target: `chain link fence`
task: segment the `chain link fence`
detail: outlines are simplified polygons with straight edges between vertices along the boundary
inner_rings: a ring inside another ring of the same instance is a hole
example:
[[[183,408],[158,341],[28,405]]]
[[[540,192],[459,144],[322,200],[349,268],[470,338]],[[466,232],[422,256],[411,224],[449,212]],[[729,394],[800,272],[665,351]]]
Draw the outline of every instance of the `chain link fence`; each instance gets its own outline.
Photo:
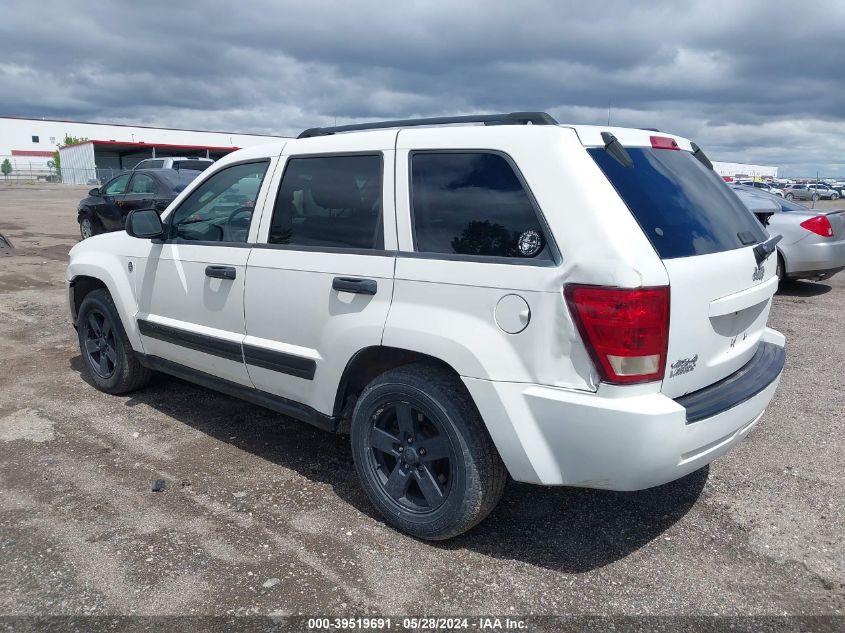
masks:
[[[0,155],[0,166],[8,159],[11,170],[8,174],[0,173],[0,181],[8,184],[49,182],[98,186],[128,169],[109,168],[96,169],[61,168],[57,170],[48,166],[43,162],[21,160],[18,156]]]
[[[0,173],[0,178],[4,182],[8,183],[39,182],[61,182],[60,176],[55,169],[50,168],[42,161],[32,161],[22,160],[20,157],[7,155],[0,155],[0,165],[4,165],[7,160],[12,170],[8,173]]]

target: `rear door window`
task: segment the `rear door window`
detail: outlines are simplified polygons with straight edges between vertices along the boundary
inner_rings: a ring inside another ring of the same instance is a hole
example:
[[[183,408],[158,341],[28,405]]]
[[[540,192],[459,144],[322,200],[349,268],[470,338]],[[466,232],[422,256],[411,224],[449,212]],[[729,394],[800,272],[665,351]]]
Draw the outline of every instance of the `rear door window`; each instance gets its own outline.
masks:
[[[156,187],[154,179],[150,176],[145,174],[135,174],[130,185],[128,192],[130,194],[151,194],[156,193]]]
[[[633,167],[624,167],[603,148],[592,148],[587,150],[624,201],[661,258],[666,259],[710,254],[741,248],[764,241],[768,236],[754,216],[714,171],[706,167],[689,152],[683,151],[631,147],[626,149],[633,161]]]
[[[381,250],[384,246],[384,232],[382,220],[382,154],[290,158],[286,166],[275,205],[268,243],[298,246]]]
[[[419,252],[471,256],[552,260],[551,254],[538,213],[529,195],[511,164],[503,155],[490,152],[424,152],[411,153],[411,196],[415,250]]]

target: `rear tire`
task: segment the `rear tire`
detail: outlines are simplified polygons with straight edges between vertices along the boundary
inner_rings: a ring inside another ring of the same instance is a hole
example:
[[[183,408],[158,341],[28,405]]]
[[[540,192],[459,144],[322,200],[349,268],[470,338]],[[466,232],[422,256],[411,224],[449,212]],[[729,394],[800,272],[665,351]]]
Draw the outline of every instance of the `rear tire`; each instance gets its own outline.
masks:
[[[832,193],[830,198],[833,202],[833,200],[837,200],[839,198],[839,194],[835,193]]]
[[[77,319],[79,344],[83,363],[92,382],[100,391],[112,394],[121,394],[136,390],[146,385],[150,380],[152,372],[138,362],[121,322],[118,312],[108,291],[104,289],[96,289],[87,294],[81,303]]]
[[[484,519],[500,500],[507,477],[507,471],[468,393],[458,380],[446,372],[424,364],[412,364],[387,371],[369,384],[358,399],[353,413],[351,427],[351,446],[357,474],[369,499],[391,525],[418,538],[433,540],[447,539],[467,531]]]
[[[785,265],[782,257],[780,253],[778,253],[777,256],[776,271],[776,275],[778,279],[779,286],[783,284],[786,280],[785,273]]]

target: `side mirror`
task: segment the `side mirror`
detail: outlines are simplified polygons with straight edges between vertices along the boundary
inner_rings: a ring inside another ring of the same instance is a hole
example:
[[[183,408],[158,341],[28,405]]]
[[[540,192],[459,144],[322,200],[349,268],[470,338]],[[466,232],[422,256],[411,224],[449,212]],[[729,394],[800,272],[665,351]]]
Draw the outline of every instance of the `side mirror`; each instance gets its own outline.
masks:
[[[153,209],[137,209],[131,211],[127,216],[125,224],[126,233],[132,237],[144,239],[151,239],[162,238],[164,235],[164,226],[158,213]]]
[[[100,195],[100,190],[98,187],[92,188],[94,189],[89,190],[88,195],[92,197],[99,197]]]

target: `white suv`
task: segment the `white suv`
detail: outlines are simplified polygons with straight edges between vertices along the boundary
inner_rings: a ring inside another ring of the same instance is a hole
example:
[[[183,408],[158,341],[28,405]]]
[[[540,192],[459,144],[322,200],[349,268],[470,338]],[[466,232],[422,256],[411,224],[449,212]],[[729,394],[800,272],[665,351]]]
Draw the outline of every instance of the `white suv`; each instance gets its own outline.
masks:
[[[521,482],[623,490],[643,489],[682,477],[725,453],[751,430],[774,395],[784,363],[784,337],[765,326],[777,281],[772,254],[775,242],[713,170],[701,150],[684,138],[637,129],[560,125],[544,113],[516,113],[311,129],[296,139],[230,153],[187,187],[162,214],[138,209],[127,218],[127,231],[96,236],[73,247],[67,272],[70,308],[87,370],[98,389],[115,394],[141,388],[154,370],[178,376],[333,431],[350,433],[356,471],[370,500],[392,525],[424,539],[447,539],[472,527],[494,509],[508,475]]]
[[[159,169],[159,168],[180,170],[185,169],[197,171],[203,171],[212,165],[214,161],[208,158],[188,157],[161,157],[145,159],[136,164],[133,170],[148,169]]]

